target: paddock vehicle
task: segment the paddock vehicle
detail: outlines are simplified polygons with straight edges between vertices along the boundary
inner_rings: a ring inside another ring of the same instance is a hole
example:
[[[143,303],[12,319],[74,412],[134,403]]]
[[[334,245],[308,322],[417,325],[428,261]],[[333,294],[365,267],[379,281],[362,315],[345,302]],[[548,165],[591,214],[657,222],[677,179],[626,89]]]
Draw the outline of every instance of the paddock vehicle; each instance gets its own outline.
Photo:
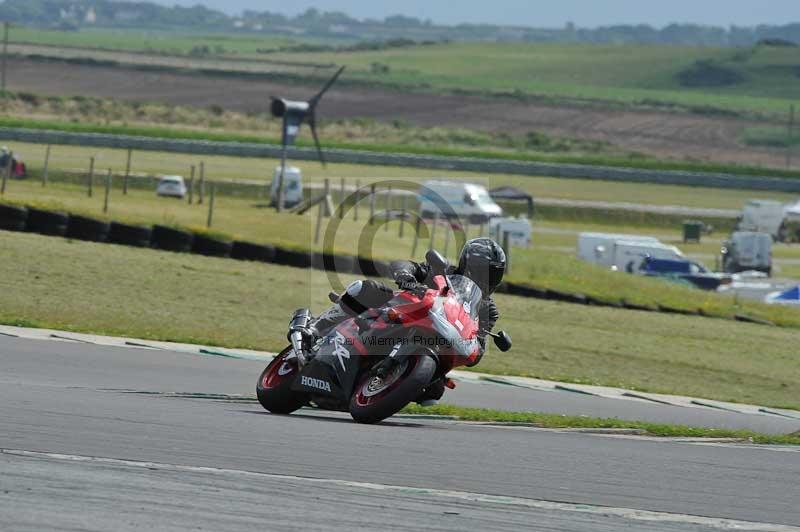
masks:
[[[723,244],[721,249],[723,271],[731,273],[738,273],[744,271],[760,271],[770,275],[772,271],[772,239],[771,234],[745,231],[736,231]]]
[[[180,198],[184,198],[188,190],[186,185],[182,176],[171,175],[161,177],[157,186],[156,192],[158,196],[162,196]]]
[[[653,237],[638,235],[606,233],[585,232],[579,235],[577,249],[577,257],[584,261],[601,265],[611,268],[615,263],[614,258],[615,244],[619,242],[640,242],[656,244],[660,243],[658,239]]]
[[[747,202],[737,222],[735,230],[739,232],[756,232],[770,234],[774,241],[783,242],[800,241],[800,202],[793,204],[786,205],[778,201],[766,200],[752,200]]]
[[[310,403],[325,410],[348,411],[356,422],[376,423],[393,415],[422,396],[428,387],[443,382],[450,388],[455,386],[446,376],[452,368],[478,362],[480,354],[478,339],[478,311],[482,296],[480,289],[473,281],[461,275],[445,275],[447,262],[436,251],[430,251],[426,258],[433,268],[436,289],[428,289],[423,296],[400,290],[381,308],[370,309],[339,324],[310,349],[304,349],[299,332],[292,335],[292,345],[281,352],[266,368],[259,377],[256,388],[258,400],[267,411],[280,414],[288,414]],[[511,340],[505,332],[492,335],[498,348],[503,352],[511,348]]]
[[[503,210],[491,197],[485,187],[473,184],[453,181],[431,180],[422,183],[420,190],[420,201],[419,210],[424,218],[432,218],[437,215],[443,218],[461,218],[476,223],[485,222],[493,218],[502,216]]]
[[[701,264],[685,259],[662,259],[648,258],[643,261],[639,273],[652,277],[658,277],[678,282],[687,283],[697,288],[714,291],[723,285],[731,285],[732,277],[728,274],[715,273],[710,271]]]
[[[284,174],[284,207],[291,208],[297,205],[303,201],[304,197],[302,181],[302,173],[299,168],[292,166],[286,166]],[[276,166],[274,172],[270,190],[270,198],[272,205],[278,205],[278,192],[281,168]]]

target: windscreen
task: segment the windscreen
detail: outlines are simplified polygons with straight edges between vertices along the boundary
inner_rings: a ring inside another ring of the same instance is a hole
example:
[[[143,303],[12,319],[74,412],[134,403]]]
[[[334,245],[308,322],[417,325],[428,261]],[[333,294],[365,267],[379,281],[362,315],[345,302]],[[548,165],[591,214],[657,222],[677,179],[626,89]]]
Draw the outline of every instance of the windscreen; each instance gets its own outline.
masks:
[[[479,287],[470,279],[464,276],[458,275],[449,275],[447,277],[454,297],[463,304],[467,304],[469,308],[468,312],[472,317],[477,319],[478,315],[478,311],[482,297],[482,293]]]

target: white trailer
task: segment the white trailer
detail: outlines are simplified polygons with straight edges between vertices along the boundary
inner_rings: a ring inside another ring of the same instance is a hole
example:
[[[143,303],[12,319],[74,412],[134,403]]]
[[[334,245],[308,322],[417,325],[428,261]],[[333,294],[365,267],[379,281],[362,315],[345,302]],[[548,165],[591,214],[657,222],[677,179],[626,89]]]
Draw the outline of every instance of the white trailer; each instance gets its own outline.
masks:
[[[513,247],[518,247],[527,248],[531,246],[532,240],[532,227],[530,221],[526,218],[510,218],[494,218],[489,221],[489,233],[496,242],[503,244],[503,238],[505,233],[509,233],[509,245]]]
[[[611,268],[615,263],[614,255],[615,245],[618,242],[638,242],[656,244],[660,244],[659,239],[652,237],[639,235],[586,232],[579,235],[577,247],[577,256],[580,260],[605,266]]]

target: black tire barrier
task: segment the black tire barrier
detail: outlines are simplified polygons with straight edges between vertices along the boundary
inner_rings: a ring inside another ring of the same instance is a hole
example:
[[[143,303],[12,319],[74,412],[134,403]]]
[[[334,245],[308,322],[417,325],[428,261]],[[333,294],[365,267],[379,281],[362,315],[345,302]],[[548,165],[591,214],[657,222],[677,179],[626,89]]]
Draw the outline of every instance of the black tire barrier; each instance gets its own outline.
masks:
[[[390,264],[384,261],[376,260],[364,257],[353,258],[353,267],[352,272],[358,276],[367,277],[373,277],[392,278]]]
[[[64,212],[50,211],[42,210],[34,208],[28,208],[28,216],[25,229],[29,232],[33,232],[50,236],[65,236],[66,234],[69,222],[69,214]]]
[[[658,311],[662,313],[671,314],[683,315],[690,316],[696,316],[700,313],[696,310],[686,309],[682,309],[660,305],[658,305]]]
[[[232,259],[265,262],[274,262],[276,257],[276,247],[266,244],[257,244],[241,241],[234,241],[230,255]]]
[[[768,320],[749,316],[740,314],[734,316],[735,321],[754,324],[770,326],[776,326],[776,324]]]
[[[191,251],[194,238],[193,234],[189,232],[171,227],[160,225],[155,225],[152,230],[151,245],[154,248],[167,251],[178,252],[183,252],[187,253]]]
[[[356,261],[354,257],[343,255],[338,255],[326,253],[314,253],[312,256],[312,267],[321,270],[335,272],[340,274],[345,273],[349,274],[353,272]]]
[[[275,263],[283,265],[301,268],[310,268],[312,263],[312,256],[311,252],[294,250],[276,247]]]
[[[123,245],[135,247],[150,247],[152,232],[151,228],[125,224],[117,222],[111,222],[109,231],[108,242]]]
[[[555,301],[570,303],[581,304],[587,304],[587,299],[585,295],[581,294],[575,294],[557,291],[548,289],[546,292],[546,298]]]
[[[108,238],[110,230],[110,223],[92,218],[78,215],[71,215],[69,219],[69,223],[66,235],[69,238],[80,240],[96,242],[106,242]]]
[[[512,283],[504,283],[506,287],[506,293],[523,297],[527,297],[541,299],[547,299],[548,290],[529,286],[519,285]]]
[[[229,257],[233,247],[233,243],[229,242],[209,237],[209,236],[199,234],[195,234],[191,250],[192,253],[208,256],[219,257]]]
[[[20,207],[12,205],[8,205],[0,204],[0,230],[15,231],[25,231],[28,215],[28,209],[24,207]]]

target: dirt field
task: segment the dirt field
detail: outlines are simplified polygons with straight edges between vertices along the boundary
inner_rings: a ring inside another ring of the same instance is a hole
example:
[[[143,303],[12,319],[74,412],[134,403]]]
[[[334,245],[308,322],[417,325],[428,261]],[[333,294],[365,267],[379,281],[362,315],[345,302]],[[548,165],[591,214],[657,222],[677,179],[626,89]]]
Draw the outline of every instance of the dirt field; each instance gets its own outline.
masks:
[[[403,120],[422,126],[438,125],[525,133],[536,130],[552,135],[607,141],[624,149],[670,158],[784,167],[786,158],[782,151],[744,146],[739,140],[742,129],[760,123],[745,120],[652,112],[554,106],[475,97],[405,93],[380,89],[333,88],[319,110],[323,117],[333,119],[369,117],[379,120]],[[298,98],[310,96],[316,88],[308,86],[297,87],[286,83],[218,76],[151,72],[130,69],[14,59],[9,62],[9,90],[56,95],[80,95],[117,98],[130,101],[155,101],[204,107],[216,104],[233,110],[265,112],[269,105],[269,95],[291,95]]]

